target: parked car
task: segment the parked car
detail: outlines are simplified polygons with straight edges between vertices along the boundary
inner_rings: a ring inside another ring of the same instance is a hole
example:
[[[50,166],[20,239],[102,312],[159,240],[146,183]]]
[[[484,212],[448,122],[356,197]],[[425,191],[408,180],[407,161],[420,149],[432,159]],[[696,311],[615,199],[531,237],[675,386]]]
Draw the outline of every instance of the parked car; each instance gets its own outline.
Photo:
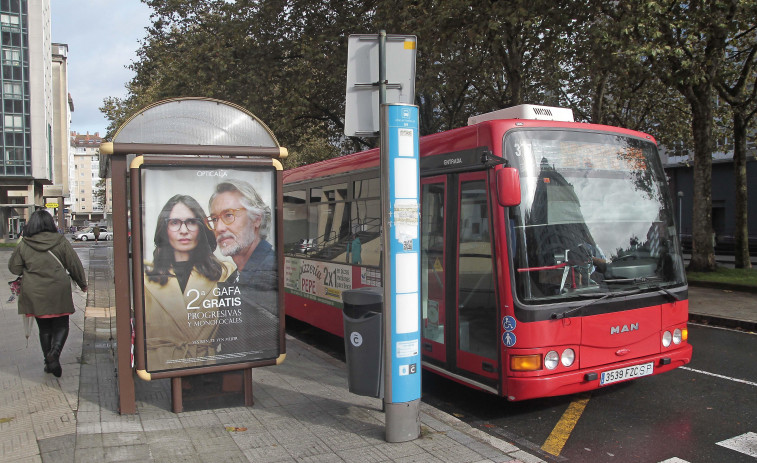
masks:
[[[95,239],[92,227],[88,227],[74,234],[74,240],[81,241],[94,241]],[[102,227],[100,230],[99,240],[112,240],[112,232]]]

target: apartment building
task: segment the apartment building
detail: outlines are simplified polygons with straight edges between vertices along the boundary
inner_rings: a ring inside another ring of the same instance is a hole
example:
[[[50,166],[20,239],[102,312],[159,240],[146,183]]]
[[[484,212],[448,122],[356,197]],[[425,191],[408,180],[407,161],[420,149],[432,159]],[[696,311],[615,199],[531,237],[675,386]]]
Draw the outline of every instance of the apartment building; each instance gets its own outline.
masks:
[[[79,227],[85,226],[95,223],[106,223],[112,211],[112,192],[110,179],[101,179],[100,171],[99,149],[103,141],[98,132],[82,134],[70,132],[70,141],[69,172],[70,198],[70,204],[67,208],[70,213],[70,224]]]
[[[17,238],[19,231],[32,211],[45,205],[44,186],[54,184],[54,140],[53,129],[56,125],[54,110],[53,73],[50,8],[50,0],[1,0],[0,5],[0,67],[0,94],[2,117],[2,135],[0,139],[0,235],[0,241]]]
[[[66,229],[70,226],[69,215],[67,211],[70,201],[69,180],[69,138],[71,115],[74,109],[73,101],[68,91],[67,62],[68,48],[66,44],[52,43],[52,52],[53,114],[52,143],[53,154],[52,159],[52,184],[43,186],[43,193],[45,204],[51,214],[55,216],[57,222],[62,228]]]

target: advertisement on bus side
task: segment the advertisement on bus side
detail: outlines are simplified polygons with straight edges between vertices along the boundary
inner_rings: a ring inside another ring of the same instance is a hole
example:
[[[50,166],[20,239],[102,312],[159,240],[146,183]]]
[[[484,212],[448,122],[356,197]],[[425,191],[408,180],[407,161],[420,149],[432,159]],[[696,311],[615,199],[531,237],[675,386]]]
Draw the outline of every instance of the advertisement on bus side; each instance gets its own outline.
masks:
[[[353,267],[349,265],[287,257],[285,257],[284,284],[285,290],[289,293],[311,299],[337,307],[342,308],[342,291],[352,289],[352,275]]]

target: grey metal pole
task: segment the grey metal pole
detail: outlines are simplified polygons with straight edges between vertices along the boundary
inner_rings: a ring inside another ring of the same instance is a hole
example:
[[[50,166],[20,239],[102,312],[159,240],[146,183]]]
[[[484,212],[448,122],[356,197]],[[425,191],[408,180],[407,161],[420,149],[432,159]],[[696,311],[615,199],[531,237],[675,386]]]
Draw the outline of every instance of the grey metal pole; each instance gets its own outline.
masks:
[[[387,85],[386,74],[386,31],[382,29],[379,33],[379,108],[386,103],[386,89]]]

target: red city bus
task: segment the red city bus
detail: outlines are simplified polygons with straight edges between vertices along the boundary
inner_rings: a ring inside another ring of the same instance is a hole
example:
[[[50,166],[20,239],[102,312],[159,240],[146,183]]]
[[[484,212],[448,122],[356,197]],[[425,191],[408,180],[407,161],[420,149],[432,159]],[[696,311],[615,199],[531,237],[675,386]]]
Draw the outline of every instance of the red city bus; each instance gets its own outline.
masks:
[[[468,126],[420,138],[421,242],[421,346],[423,367],[468,386],[502,396],[513,401],[587,391],[615,383],[669,371],[690,362],[693,347],[687,342],[688,290],[670,193],[653,137],[621,128],[573,122],[571,110],[524,105],[471,118]],[[381,216],[378,150],[370,150],[284,171],[285,302],[287,315],[343,337],[341,292],[347,289],[381,285]]]

